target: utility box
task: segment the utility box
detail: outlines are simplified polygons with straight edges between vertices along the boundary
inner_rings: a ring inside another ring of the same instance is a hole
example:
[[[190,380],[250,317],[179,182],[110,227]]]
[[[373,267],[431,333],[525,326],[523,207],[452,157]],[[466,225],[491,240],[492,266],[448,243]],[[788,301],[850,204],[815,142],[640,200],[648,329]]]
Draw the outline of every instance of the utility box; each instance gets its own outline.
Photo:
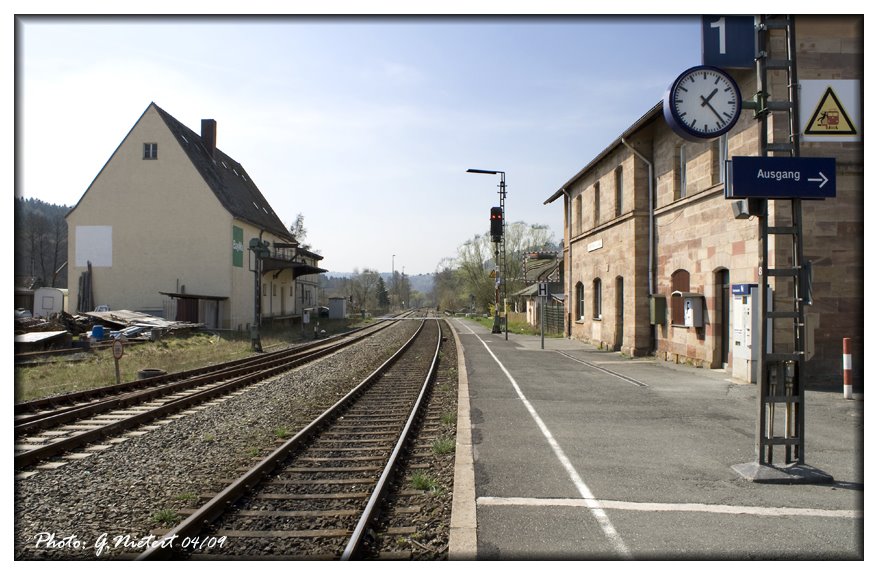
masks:
[[[732,351],[732,373],[733,377],[752,383],[757,383],[760,354],[760,313],[759,290],[757,284],[732,284]],[[768,318],[767,329],[767,351],[772,352],[772,320]],[[772,292],[769,287],[768,294],[768,309],[772,309]]]
[[[678,297],[682,299],[683,319],[683,325],[687,327],[701,328],[704,324],[703,320],[704,298],[703,294],[688,292],[676,291],[671,294],[673,298]]]
[[[665,325],[667,309],[665,296],[661,295],[654,295],[649,298],[649,303],[650,325]]]

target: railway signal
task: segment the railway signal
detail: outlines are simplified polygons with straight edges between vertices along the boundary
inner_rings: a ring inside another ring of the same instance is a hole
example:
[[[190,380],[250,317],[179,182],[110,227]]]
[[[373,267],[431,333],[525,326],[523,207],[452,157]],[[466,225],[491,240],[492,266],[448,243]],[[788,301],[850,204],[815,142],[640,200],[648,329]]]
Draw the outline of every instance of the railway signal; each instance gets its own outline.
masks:
[[[502,241],[503,231],[503,211],[501,207],[492,207],[490,211],[490,232],[492,243],[498,243]]]

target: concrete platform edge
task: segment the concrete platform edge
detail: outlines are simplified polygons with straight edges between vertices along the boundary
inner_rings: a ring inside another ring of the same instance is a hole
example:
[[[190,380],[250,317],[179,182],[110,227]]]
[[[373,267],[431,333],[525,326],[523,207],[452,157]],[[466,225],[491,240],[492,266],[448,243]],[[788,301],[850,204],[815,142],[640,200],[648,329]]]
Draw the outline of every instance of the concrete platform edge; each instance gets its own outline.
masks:
[[[477,551],[477,527],[474,469],[470,413],[470,402],[466,367],[463,347],[459,338],[456,328],[446,321],[453,334],[457,352],[458,366],[458,408],[454,482],[449,544],[449,560],[475,560]]]

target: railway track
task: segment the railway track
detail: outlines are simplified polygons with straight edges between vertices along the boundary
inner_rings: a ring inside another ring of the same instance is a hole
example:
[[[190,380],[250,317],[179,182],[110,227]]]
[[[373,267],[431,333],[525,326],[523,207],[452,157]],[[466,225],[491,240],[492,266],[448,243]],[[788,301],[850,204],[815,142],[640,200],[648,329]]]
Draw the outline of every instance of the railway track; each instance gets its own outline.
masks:
[[[370,336],[391,325],[392,321],[385,322],[329,339],[298,347],[208,367],[111,386],[17,405],[15,417],[15,445],[14,468],[20,470],[55,456],[116,435],[188,408],[214,399],[322,357]]]
[[[137,558],[142,559],[190,558],[195,559],[354,559],[368,549],[371,524],[407,450],[412,433],[417,428],[438,363],[442,335],[439,320],[427,319],[402,348],[342,399],[195,511]]]

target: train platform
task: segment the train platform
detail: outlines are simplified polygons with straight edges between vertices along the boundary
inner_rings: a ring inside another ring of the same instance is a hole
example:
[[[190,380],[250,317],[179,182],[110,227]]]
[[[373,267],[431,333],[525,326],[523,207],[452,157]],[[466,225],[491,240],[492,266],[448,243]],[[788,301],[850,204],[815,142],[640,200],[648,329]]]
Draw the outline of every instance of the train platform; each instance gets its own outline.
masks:
[[[543,350],[538,336],[494,334],[471,320],[449,319],[457,340],[460,381],[457,455],[449,557],[453,559],[503,560],[728,559],[863,559],[863,396],[845,401],[840,380],[836,391],[806,391],[805,463],[832,478],[831,483],[761,483],[746,479],[733,468],[756,461],[757,386],[735,381],[724,371],[678,366],[650,358],[632,359],[573,340],[546,337]],[[775,463],[783,465],[783,451],[776,450]]]

